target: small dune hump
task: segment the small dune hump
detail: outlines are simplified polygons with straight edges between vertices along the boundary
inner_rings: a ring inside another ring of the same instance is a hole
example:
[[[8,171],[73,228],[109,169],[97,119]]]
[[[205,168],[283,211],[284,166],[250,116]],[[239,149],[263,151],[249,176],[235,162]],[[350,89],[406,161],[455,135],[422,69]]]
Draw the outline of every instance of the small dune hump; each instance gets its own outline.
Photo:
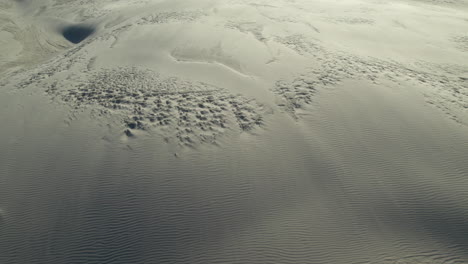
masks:
[[[95,28],[91,26],[87,25],[71,25],[63,28],[62,33],[63,37],[73,44],[77,44],[81,42],[87,38],[95,32]]]

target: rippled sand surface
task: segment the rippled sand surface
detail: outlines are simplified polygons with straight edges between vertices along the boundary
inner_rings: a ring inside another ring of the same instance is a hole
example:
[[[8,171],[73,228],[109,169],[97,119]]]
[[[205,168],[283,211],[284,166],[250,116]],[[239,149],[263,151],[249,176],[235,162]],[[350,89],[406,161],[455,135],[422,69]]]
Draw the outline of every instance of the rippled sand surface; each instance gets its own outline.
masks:
[[[0,264],[32,263],[220,263],[449,264],[468,263],[468,60],[467,49],[468,3],[464,1],[282,1],[229,1],[225,0],[179,1],[26,1],[0,0],[0,239]]]

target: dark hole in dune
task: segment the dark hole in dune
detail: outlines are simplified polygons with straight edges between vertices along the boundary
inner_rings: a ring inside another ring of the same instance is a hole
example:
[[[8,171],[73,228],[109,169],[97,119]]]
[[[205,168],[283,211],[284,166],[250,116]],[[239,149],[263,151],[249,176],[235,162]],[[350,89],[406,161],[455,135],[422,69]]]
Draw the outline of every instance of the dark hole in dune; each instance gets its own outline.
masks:
[[[72,25],[74,26],[69,26],[64,28],[61,34],[65,37],[64,38],[71,42],[75,44],[77,44],[81,42],[92,34],[95,30],[93,27],[80,25]]]

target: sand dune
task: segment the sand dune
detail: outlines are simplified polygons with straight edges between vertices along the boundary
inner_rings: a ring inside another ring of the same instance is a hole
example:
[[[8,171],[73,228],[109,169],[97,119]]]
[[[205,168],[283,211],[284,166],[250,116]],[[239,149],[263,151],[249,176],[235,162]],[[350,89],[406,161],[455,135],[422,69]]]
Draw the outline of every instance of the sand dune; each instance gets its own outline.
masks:
[[[450,264],[468,263],[468,59],[466,44],[468,5],[466,1],[282,1],[204,0],[200,1],[128,0],[83,1],[43,0],[0,0],[0,125],[0,263],[213,263]]]

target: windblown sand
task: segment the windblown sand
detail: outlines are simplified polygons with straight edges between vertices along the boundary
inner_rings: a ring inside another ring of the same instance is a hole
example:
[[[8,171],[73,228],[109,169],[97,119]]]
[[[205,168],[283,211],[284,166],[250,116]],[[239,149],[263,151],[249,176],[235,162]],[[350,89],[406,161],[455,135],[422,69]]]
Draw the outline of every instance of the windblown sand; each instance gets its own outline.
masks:
[[[453,264],[468,263],[468,4],[467,0],[397,1],[348,0],[342,1],[140,0],[82,0],[0,0],[0,253],[0,263],[218,263]]]

